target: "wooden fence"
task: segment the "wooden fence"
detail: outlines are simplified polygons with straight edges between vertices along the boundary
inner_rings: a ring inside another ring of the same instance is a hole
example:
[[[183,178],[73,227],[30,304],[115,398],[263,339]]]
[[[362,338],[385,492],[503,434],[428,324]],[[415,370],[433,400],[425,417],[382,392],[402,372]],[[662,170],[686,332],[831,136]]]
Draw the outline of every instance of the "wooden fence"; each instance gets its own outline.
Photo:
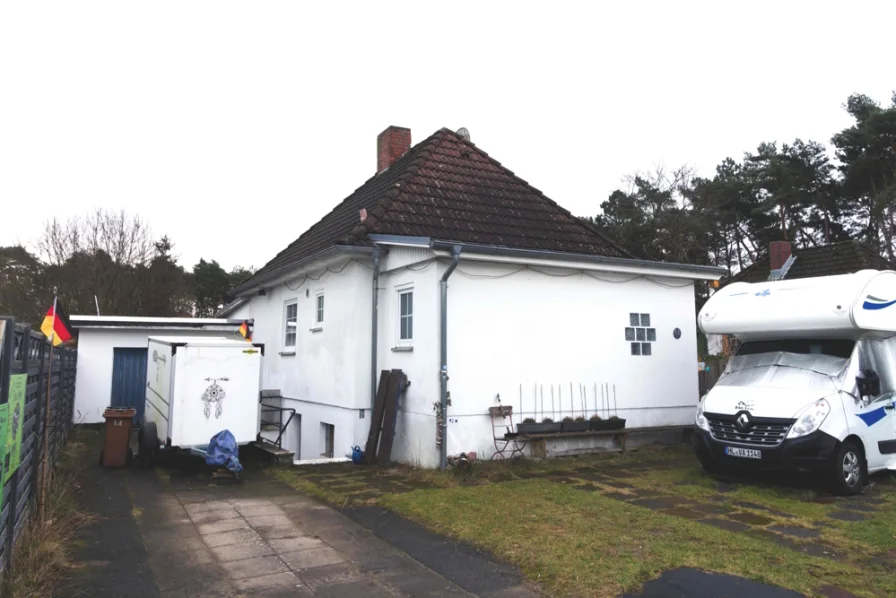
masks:
[[[48,437],[48,465],[53,467],[63,448],[72,425],[76,364],[76,350],[58,347],[53,349],[51,358],[50,344],[42,333],[24,325],[17,325],[13,318],[0,318],[0,405],[15,403],[15,396],[24,385],[24,408],[22,413],[10,415],[9,421],[18,425],[18,419],[22,418],[20,457],[18,467],[5,479],[0,479],[2,490],[2,508],[0,512],[0,573],[11,565],[14,546],[30,518],[36,513],[36,499],[43,453],[45,410],[49,378],[50,394]],[[7,462],[14,463],[14,459],[7,458]],[[1,435],[0,442],[6,441]]]

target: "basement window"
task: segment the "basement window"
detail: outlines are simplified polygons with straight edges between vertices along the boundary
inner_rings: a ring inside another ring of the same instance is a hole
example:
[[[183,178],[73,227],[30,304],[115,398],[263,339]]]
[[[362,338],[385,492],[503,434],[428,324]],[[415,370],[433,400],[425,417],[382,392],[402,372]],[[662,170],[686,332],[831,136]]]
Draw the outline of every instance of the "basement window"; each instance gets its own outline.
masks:
[[[334,442],[335,428],[333,424],[321,422],[320,427],[320,456],[324,458],[334,458]]]

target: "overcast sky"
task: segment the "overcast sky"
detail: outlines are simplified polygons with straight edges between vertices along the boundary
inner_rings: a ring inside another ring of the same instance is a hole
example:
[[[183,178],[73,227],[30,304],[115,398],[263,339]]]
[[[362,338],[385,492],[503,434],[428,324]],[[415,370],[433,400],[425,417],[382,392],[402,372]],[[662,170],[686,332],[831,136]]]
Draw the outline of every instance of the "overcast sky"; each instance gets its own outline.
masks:
[[[123,208],[148,220],[155,235],[169,234],[185,267],[205,256],[226,266],[261,266],[375,172],[375,136],[388,125],[409,126],[415,144],[441,127],[470,129],[473,142],[576,215],[592,215],[625,175],[661,164],[671,167],[688,162],[707,176],[724,156],[738,156],[763,141],[789,141],[796,137],[827,142],[835,131],[851,124],[841,106],[849,94],[859,91],[887,104],[895,86],[893,30],[896,2],[693,2],[673,1],[586,3],[539,2],[405,3],[129,1],[79,2],[3,2],[0,13],[0,244],[33,243],[47,217],[81,214],[96,207]]]

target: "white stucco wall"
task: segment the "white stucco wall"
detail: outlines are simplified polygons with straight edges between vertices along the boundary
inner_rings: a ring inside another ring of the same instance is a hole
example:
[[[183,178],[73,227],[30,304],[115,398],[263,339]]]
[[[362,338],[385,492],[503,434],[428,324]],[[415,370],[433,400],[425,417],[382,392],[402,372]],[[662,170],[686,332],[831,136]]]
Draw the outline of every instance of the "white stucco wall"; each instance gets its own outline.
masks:
[[[580,415],[579,383],[587,386],[587,415],[594,413],[595,387],[608,382],[611,395],[615,383],[618,414],[632,427],[691,423],[697,399],[696,336],[693,284],[686,280],[651,277],[654,282],[629,274],[591,273],[541,268],[517,272],[521,266],[463,261],[449,280],[448,357],[450,396],[448,454],[474,450],[487,459],[494,451],[488,407],[497,404],[496,397],[514,406],[515,421],[520,422],[520,389],[522,385],[524,417],[533,414],[534,388],[544,386],[545,415],[550,415],[550,389],[553,384],[557,403],[562,385],[563,404],[555,408],[557,420],[569,414],[569,383],[573,383],[575,415]],[[328,266],[340,273],[324,272],[326,265],[309,271],[317,280],[296,280],[253,297],[244,316],[255,318],[255,341],[266,343],[263,388],[279,388],[301,415],[301,421],[284,435],[284,446],[305,460],[320,456],[320,422],[335,425],[334,455],[342,456],[354,445],[364,446],[369,428],[370,379],[370,294],[372,275],[369,265],[343,260]],[[438,465],[435,403],[439,401],[439,280],[448,264],[432,261],[428,250],[392,248],[380,279],[378,370],[402,368],[411,383],[400,409],[392,455],[398,461],[430,467]],[[631,313],[649,313],[657,336],[650,356],[632,356],[625,332]],[[414,288],[414,338],[412,351],[394,351],[398,338],[398,290]],[[297,298],[299,324],[295,354],[282,354],[285,301]],[[325,293],[326,316],[322,332],[310,332],[317,290]],[[673,329],[681,329],[681,339],[673,338]]]
[[[170,330],[94,328],[79,328],[77,349],[78,353],[74,412],[73,421],[77,424],[99,423],[104,421],[102,415],[105,408],[111,404],[111,396],[114,348],[147,348],[148,336],[183,336],[234,337],[222,331],[184,330]]]
[[[600,273],[585,274],[542,268],[515,272],[521,267],[463,262],[449,280],[448,359],[452,405],[449,411],[448,454],[474,450],[487,459],[493,452],[492,432],[487,408],[500,402],[514,406],[515,421],[530,415],[542,420],[540,394],[544,388],[545,415],[550,417],[550,390],[553,384],[556,405],[554,419],[581,414],[580,383],[587,391],[586,417],[594,413],[595,395],[599,409],[601,384],[608,384],[611,398],[614,384],[619,417],[627,419],[627,427],[690,424],[698,398],[694,286],[686,280],[636,278],[632,275]],[[625,334],[631,313],[648,313],[656,333],[651,356],[633,356]],[[673,337],[675,327],[681,330],[680,340]],[[574,402],[570,409],[570,383]]]
[[[335,425],[334,456],[342,456],[355,445],[364,445],[370,420],[359,418],[359,410],[369,408],[370,360],[370,313],[372,268],[362,262],[344,258],[334,262],[317,264],[295,279],[267,290],[264,296],[256,295],[241,309],[239,318],[254,318],[254,341],[265,343],[266,349],[261,386],[266,389],[279,389],[283,396],[293,400],[283,402],[283,407],[294,407],[301,416],[284,435],[283,448],[293,451],[302,458],[318,458],[320,454],[319,435],[321,421]],[[291,299],[297,302],[297,333],[295,348],[285,348],[285,306]],[[321,331],[313,331],[317,295],[324,293],[324,322]]]

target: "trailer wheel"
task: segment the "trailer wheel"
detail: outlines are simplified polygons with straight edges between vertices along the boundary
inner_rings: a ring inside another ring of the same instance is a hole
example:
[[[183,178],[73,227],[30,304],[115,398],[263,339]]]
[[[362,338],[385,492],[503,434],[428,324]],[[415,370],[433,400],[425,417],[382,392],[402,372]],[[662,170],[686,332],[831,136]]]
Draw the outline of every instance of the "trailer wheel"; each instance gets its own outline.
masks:
[[[861,491],[865,477],[865,467],[863,454],[853,441],[847,440],[842,443],[836,452],[831,467],[831,480],[835,493],[842,495],[854,495]]]
[[[139,454],[140,462],[142,467],[147,468],[152,467],[155,455],[159,449],[156,424],[153,422],[145,422],[141,428],[138,436]]]

